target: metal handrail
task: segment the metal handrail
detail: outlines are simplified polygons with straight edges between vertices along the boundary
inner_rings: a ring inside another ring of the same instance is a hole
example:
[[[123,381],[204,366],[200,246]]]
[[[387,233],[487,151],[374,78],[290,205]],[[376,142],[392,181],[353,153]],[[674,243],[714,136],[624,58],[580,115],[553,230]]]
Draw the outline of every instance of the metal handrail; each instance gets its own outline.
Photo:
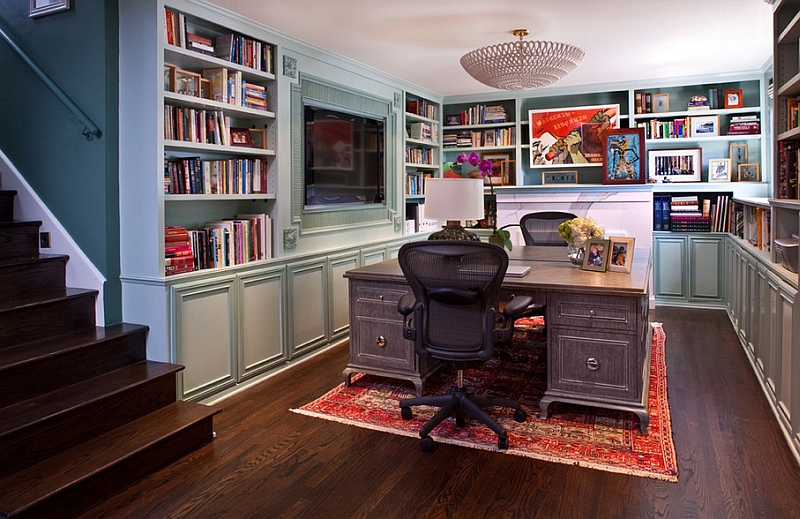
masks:
[[[86,136],[87,140],[91,140],[93,137],[100,138],[102,133],[98,126],[92,122],[89,118],[67,95],[10,37],[0,25],[0,35],[9,45],[28,65],[32,70],[67,108],[85,126],[82,134]]]

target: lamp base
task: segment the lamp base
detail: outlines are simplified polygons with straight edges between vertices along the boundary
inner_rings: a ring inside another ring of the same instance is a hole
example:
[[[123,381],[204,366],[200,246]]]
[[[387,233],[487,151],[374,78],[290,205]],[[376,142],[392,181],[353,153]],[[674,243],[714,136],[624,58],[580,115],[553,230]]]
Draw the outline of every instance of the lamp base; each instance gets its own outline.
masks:
[[[432,234],[429,236],[428,240],[455,240],[480,241],[480,238],[475,233],[468,231],[462,227],[458,221],[448,221],[442,230]]]

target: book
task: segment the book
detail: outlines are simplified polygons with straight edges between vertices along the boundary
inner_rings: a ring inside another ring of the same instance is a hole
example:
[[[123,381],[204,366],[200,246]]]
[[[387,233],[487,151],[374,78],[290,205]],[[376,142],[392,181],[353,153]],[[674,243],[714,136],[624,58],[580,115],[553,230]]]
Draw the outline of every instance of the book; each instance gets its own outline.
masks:
[[[509,265],[506,272],[506,276],[515,277],[523,277],[531,270],[530,266],[521,266]]]
[[[202,70],[202,77],[210,81],[212,97],[213,101],[224,102],[228,102],[227,90],[228,78],[228,70],[222,66],[218,68],[206,69]]]

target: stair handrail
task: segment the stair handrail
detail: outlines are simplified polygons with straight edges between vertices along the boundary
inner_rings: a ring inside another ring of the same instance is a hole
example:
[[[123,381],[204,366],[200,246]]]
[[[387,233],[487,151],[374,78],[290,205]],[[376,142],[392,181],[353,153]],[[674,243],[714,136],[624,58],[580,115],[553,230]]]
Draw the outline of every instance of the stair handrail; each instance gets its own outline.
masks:
[[[47,74],[42,70],[6,32],[4,28],[0,24],[0,35],[8,44],[65,106],[84,126],[82,133],[90,141],[93,137],[100,138],[102,133],[98,126],[94,123],[91,120]]]

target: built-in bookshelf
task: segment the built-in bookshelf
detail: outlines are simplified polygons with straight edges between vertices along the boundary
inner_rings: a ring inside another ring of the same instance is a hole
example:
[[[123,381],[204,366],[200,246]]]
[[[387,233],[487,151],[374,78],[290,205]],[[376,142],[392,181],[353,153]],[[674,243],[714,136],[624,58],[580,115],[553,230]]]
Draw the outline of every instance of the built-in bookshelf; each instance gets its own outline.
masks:
[[[163,9],[163,89],[160,95],[163,108],[163,148],[164,260],[164,275],[175,275],[200,270],[226,267],[270,258],[272,254],[271,214],[275,197],[276,171],[275,160],[276,134],[275,103],[277,99],[274,69],[275,46],[166,5]],[[176,229],[185,229],[192,247],[193,268],[176,269],[174,263],[186,260],[171,257],[175,252],[168,249],[169,233]]]
[[[406,202],[405,225],[405,234],[432,231],[434,226],[422,218],[425,190],[425,179],[441,175],[441,104],[437,102],[406,92],[404,109],[405,131],[404,145],[405,157],[404,193]]]

